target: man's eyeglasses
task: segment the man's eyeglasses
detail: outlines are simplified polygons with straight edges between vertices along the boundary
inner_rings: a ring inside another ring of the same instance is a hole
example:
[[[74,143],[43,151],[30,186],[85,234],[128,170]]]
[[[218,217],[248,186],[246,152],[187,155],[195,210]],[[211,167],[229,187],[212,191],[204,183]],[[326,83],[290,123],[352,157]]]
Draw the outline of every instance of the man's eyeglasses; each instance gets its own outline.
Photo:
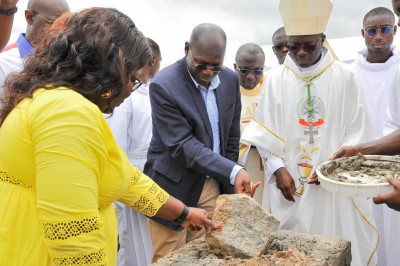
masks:
[[[140,80],[135,77],[134,76],[131,80],[132,85],[133,85],[131,89],[131,92],[134,92],[136,90],[143,84]]]
[[[388,34],[392,31],[393,27],[389,25],[385,25],[380,28],[374,27],[370,27],[365,30],[366,31],[368,36],[371,37],[372,37],[376,36],[378,31],[383,35],[387,35]]]
[[[27,9],[31,12],[32,12],[32,14],[39,17],[49,24],[51,24],[49,25],[53,24],[54,21],[49,20],[43,16],[38,13],[37,11]]]
[[[290,52],[294,53],[298,53],[302,48],[304,52],[310,53],[315,51],[317,46],[322,39],[321,39],[315,44],[306,44],[302,45],[296,44],[289,44],[288,48]]]
[[[214,72],[220,72],[226,67],[222,66],[217,66],[202,64],[197,64],[195,63],[191,52],[190,55],[193,64],[198,71],[203,71],[207,69],[209,69],[213,71]]]
[[[285,47],[288,48],[289,48],[289,45],[287,44],[280,44],[272,46],[273,50],[276,51],[282,51]]]
[[[263,69],[250,69],[240,68],[237,66],[235,67],[238,69],[240,73],[244,75],[249,75],[247,74],[254,73],[252,74],[259,76],[257,75],[262,75],[263,73]]]

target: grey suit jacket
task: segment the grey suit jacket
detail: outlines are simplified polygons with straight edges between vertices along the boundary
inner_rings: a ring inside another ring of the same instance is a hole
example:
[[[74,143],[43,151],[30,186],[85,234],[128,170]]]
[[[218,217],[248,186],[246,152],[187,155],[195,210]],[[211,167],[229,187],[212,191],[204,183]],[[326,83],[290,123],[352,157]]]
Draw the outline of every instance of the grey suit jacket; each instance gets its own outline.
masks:
[[[239,82],[236,73],[227,68],[218,74],[221,83],[216,89],[217,102],[219,113],[219,124],[221,147],[221,155],[212,151],[213,139],[211,127],[205,104],[199,91],[189,74],[185,57],[160,71],[152,81],[150,85],[150,97],[152,109],[153,134],[148,153],[144,172],[171,195],[179,199],[189,206],[196,206],[203,188],[206,176],[213,177],[220,183],[221,193],[233,193],[233,187],[230,183],[230,174],[238,159],[240,132],[240,121],[241,103]],[[169,227],[178,230],[182,228],[172,222],[159,218],[153,218],[159,222]]]

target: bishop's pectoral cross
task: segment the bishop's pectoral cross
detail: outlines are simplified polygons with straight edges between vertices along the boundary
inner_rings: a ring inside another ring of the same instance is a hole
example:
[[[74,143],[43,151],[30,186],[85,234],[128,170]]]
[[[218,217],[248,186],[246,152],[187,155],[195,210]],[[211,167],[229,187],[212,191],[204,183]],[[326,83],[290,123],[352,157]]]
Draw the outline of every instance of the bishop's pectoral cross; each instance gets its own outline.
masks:
[[[311,121],[309,123],[309,131],[305,131],[304,133],[305,135],[309,135],[310,136],[309,140],[309,144],[313,144],[314,142],[313,136],[314,134],[318,134],[318,130],[313,130],[313,125]]]

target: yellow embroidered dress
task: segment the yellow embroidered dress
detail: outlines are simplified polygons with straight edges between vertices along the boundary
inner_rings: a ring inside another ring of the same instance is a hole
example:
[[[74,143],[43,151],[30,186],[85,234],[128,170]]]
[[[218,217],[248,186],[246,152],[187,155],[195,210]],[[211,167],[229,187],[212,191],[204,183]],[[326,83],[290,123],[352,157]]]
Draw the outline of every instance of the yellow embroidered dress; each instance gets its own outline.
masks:
[[[32,99],[25,99],[10,113],[0,130],[0,265],[115,265],[117,249],[117,227],[115,211],[112,202],[118,200],[147,215],[153,216],[168,198],[168,194],[131,164],[126,156],[116,143],[109,128],[98,107],[74,91],[64,88],[49,90],[39,89]]]

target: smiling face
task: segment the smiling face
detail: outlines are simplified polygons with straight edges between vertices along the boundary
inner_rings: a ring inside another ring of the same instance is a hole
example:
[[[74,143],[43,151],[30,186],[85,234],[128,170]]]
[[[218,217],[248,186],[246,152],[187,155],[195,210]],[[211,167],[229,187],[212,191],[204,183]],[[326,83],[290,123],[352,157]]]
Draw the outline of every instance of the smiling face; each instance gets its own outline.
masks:
[[[290,53],[291,56],[294,60],[300,67],[305,68],[309,67],[315,64],[319,59],[321,55],[321,49],[324,39],[324,34],[314,34],[316,35],[292,36],[288,36],[288,40]]]
[[[371,16],[365,19],[363,27],[361,31],[362,35],[365,40],[365,43],[368,50],[368,54],[382,55],[391,54],[390,47],[393,41],[394,36],[396,32],[397,28],[394,24],[395,22],[393,16],[386,14],[379,14],[377,15]],[[387,27],[388,33],[384,33],[385,26],[393,27],[389,32],[389,28]],[[373,33],[376,34],[373,36],[369,36]]]

